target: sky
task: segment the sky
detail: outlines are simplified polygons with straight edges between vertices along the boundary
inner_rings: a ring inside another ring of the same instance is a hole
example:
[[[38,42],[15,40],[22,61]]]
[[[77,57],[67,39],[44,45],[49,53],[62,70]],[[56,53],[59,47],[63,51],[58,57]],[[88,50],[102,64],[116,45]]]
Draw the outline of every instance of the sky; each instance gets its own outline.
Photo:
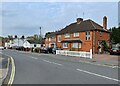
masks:
[[[103,17],[106,16],[107,16],[108,20],[108,29],[112,27],[118,26],[118,2],[4,2],[0,3],[0,28],[3,28],[1,29],[0,30],[0,34],[1,36],[16,35],[21,36],[23,35],[28,36],[41,33],[39,28],[41,27],[42,33],[42,35],[45,35],[46,32],[49,32],[59,30],[70,24],[74,22],[76,22],[76,18],[81,17],[79,18],[84,18],[84,20],[90,19],[96,22],[101,25],[102,25]]]

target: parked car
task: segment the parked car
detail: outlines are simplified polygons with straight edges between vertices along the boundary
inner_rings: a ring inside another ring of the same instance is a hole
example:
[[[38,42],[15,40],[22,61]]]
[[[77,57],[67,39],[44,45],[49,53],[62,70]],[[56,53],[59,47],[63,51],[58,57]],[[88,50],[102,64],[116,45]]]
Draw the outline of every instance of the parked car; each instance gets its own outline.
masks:
[[[53,48],[52,51],[53,54],[56,54],[56,50],[64,50],[61,48]]]
[[[0,50],[4,50],[4,47],[2,46],[0,46]]]
[[[110,51],[111,56],[112,55],[116,55],[114,54],[119,55],[120,55],[120,47],[115,47],[117,48],[112,48]]]
[[[44,48],[40,49],[40,52],[43,53],[52,53],[52,48]]]

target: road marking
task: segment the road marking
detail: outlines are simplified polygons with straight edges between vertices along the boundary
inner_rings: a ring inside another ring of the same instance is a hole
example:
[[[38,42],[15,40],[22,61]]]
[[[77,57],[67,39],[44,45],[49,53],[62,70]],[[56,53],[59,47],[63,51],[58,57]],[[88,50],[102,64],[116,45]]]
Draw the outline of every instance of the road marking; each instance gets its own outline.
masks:
[[[62,66],[62,64],[57,63],[53,62],[51,63]]]
[[[10,56],[6,54],[4,54],[0,52],[0,53],[9,57],[10,57],[11,64],[12,68],[11,70],[10,79],[8,81],[8,86],[11,86],[14,80],[15,74],[15,64],[14,59]]]
[[[79,69],[75,69],[77,70],[81,72],[82,72],[93,75],[97,76],[111,80],[115,81],[120,82],[120,80],[112,78],[105,76],[95,73],[94,73],[87,71]]]
[[[39,58],[32,57],[30,58],[37,59]]]
[[[43,60],[45,59],[42,60],[49,63],[53,63],[47,60]]]
[[[11,86],[13,82],[15,74],[15,66],[14,59],[11,57],[10,56],[12,66],[10,78],[8,82],[9,85]]]
[[[61,66],[63,65],[55,62],[53,62],[46,60],[43,59],[43,61],[54,64]]]

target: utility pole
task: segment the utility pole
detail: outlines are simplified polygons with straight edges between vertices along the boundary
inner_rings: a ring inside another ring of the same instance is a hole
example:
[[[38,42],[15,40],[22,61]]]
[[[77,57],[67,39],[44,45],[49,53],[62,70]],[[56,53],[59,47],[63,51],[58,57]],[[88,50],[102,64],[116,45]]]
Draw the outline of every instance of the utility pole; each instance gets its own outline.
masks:
[[[84,18],[84,11],[83,13],[83,20]]]
[[[41,26],[40,29],[40,37],[42,37],[41,30]]]

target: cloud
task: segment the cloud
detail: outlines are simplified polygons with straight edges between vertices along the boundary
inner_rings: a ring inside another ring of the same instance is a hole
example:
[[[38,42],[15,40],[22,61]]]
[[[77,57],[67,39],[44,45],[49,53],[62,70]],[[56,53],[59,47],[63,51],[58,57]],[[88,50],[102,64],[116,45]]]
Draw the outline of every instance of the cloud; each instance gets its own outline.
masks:
[[[60,3],[54,2],[50,3],[50,2],[45,3],[41,2],[42,3],[38,2],[37,3],[35,2],[27,3],[22,2],[18,3],[19,2],[13,3],[9,2],[11,3],[4,3],[3,6],[3,21],[2,23],[4,31],[4,35],[11,34],[22,34],[24,33],[25,35],[30,34],[39,33],[39,28],[41,25],[42,29],[42,34],[44,34],[49,31],[54,31],[64,27],[69,24],[73,22],[75,22],[77,17],[83,17],[83,12],[85,13],[84,17],[85,19],[89,18],[94,20],[100,24],[102,23],[102,17],[105,15],[107,15],[109,20],[109,27],[114,26],[116,23],[116,14],[117,14],[115,10],[110,10],[113,9],[117,9],[116,4],[117,3],[91,3],[75,3],[77,2],[72,3],[70,2],[66,3],[62,2]],[[114,19],[114,22],[111,20]],[[11,30],[13,31],[8,31]]]
[[[2,2],[118,2],[120,0],[2,0]]]

